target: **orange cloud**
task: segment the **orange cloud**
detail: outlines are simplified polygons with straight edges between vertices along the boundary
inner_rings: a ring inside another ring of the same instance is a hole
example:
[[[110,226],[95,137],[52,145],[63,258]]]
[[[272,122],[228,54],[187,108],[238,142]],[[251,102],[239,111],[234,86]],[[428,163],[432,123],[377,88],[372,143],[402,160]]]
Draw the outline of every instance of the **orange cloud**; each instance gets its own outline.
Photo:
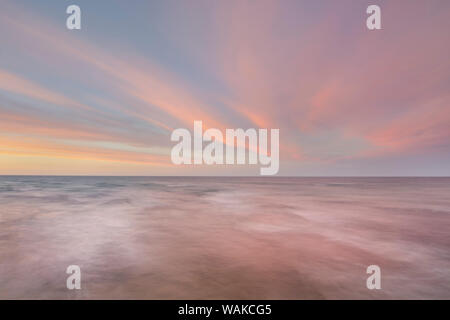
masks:
[[[76,146],[70,146],[70,149],[66,144],[53,141],[20,136],[20,137],[9,136],[9,137],[0,136],[0,153],[8,155],[23,155],[42,156],[54,158],[88,159],[93,160],[116,161],[128,163],[142,163],[163,166],[172,165],[168,156],[160,156],[128,151],[120,151],[104,148],[100,148]]]

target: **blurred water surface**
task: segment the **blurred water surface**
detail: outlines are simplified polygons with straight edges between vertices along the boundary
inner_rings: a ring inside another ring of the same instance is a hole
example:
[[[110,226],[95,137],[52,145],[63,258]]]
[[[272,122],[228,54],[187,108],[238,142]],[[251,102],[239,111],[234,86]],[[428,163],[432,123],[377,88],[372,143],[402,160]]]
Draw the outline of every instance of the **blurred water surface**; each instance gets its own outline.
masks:
[[[272,178],[116,177],[68,177],[0,176],[0,299],[305,299],[392,299],[450,299],[450,178]],[[66,267],[73,264],[81,266],[82,290],[66,290]],[[381,290],[367,290],[366,285],[366,267],[373,264],[380,265],[382,273]]]

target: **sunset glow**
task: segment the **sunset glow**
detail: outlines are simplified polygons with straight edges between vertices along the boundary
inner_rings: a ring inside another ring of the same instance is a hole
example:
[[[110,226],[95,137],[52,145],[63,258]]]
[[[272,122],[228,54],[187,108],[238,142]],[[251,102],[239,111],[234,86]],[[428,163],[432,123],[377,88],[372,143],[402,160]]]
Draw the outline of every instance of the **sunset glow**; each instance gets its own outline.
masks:
[[[368,1],[321,1],[256,1],[208,1],[132,3],[111,0],[107,11],[91,1],[76,1],[85,11],[83,28],[76,32],[68,31],[64,25],[66,1],[47,1],[43,3],[3,0],[0,20],[0,174],[127,175],[256,175],[259,167],[245,166],[237,168],[205,167],[175,167],[170,160],[170,134],[175,128],[191,127],[195,120],[202,120],[205,127],[223,128],[280,128],[280,175],[450,175],[450,68],[448,32],[450,28],[450,5],[449,1],[409,2],[407,11],[402,1],[378,1],[383,7],[383,29],[373,33],[365,29],[364,14]]]

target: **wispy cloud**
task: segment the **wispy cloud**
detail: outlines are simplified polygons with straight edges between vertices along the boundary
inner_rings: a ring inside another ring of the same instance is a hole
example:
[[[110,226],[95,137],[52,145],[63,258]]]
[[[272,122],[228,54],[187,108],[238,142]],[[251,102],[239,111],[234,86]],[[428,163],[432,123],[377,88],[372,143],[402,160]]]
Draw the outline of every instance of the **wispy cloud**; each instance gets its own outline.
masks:
[[[173,4],[169,1],[151,4],[130,4],[126,9],[134,12],[134,20],[128,22],[128,38],[119,22],[113,23],[122,14],[117,4],[111,2],[111,20],[107,19],[88,2],[81,2],[82,9],[89,13],[90,24],[78,33],[66,30],[61,22],[64,15],[56,17],[44,10],[30,10],[41,5],[7,1],[0,15],[0,37],[2,44],[0,67],[0,136],[3,142],[2,154],[17,157],[25,155],[118,161],[124,165],[111,167],[111,173],[126,173],[132,163],[146,164],[155,168],[169,164],[169,159],[160,153],[170,150],[170,132],[177,127],[191,128],[194,120],[202,120],[205,127],[228,128],[249,127],[280,128],[281,174],[297,174],[306,166],[315,165],[314,175],[345,161],[360,167],[370,159],[385,159],[380,165],[380,172],[388,169],[391,157],[403,156],[426,158],[449,148],[449,81],[450,69],[448,32],[450,25],[450,3],[443,1],[381,1],[383,13],[383,30],[371,32],[364,25],[365,2],[343,1],[302,2],[286,0],[249,2],[241,1],[197,1]],[[84,165],[87,174],[94,173],[99,167]],[[103,18],[104,29],[91,21]],[[36,161],[36,170],[43,163]]]

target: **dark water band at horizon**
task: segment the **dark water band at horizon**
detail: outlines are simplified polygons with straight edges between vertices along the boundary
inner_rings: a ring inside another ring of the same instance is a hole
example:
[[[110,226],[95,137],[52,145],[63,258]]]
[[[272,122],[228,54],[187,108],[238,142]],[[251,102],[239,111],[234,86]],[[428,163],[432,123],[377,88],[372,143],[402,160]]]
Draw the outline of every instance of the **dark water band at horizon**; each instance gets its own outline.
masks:
[[[0,299],[306,299],[450,299],[450,178],[402,177],[393,178],[319,177],[122,177],[52,176],[0,176]],[[82,290],[66,290],[66,267],[73,264],[81,266]],[[366,267],[373,264],[381,266],[381,290],[367,290],[366,285]]]

